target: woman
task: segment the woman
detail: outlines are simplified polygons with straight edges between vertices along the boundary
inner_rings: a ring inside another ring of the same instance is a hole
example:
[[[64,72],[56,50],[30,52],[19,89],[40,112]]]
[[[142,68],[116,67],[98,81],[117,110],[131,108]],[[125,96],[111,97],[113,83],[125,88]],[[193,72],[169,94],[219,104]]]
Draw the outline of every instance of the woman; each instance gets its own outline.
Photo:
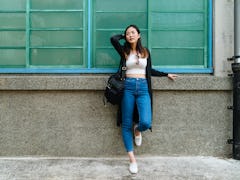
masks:
[[[127,69],[126,72],[125,87],[122,101],[120,109],[121,109],[122,123],[122,135],[124,144],[130,160],[129,171],[132,173],[138,173],[138,168],[137,163],[134,155],[133,140],[133,133],[134,137],[136,146],[141,146],[142,141],[142,137],[141,132],[151,128],[152,118],[152,98],[151,79],[151,75],[156,76],[166,76],[173,80],[178,76],[174,74],[169,74],[157,71],[152,69],[150,53],[148,49],[143,47],[141,43],[141,37],[139,28],[135,25],[129,25],[126,29],[123,35],[116,35],[111,38],[111,42],[114,47],[121,57],[122,61],[126,61],[126,65]],[[124,45],[119,44],[121,39],[125,39]],[[135,121],[134,128],[132,126]]]

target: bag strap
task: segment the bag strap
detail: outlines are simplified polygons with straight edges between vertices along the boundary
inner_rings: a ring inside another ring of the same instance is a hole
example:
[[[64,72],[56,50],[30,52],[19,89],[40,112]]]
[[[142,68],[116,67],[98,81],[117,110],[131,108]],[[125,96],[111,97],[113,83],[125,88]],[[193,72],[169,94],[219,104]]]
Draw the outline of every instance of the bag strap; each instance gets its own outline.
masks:
[[[127,69],[126,64],[126,60],[125,59],[121,59],[120,67],[119,68],[119,72],[121,72],[121,79],[124,80],[125,80],[126,76],[126,71]]]
[[[122,80],[125,80],[126,76],[126,72],[127,68],[126,65],[126,61],[124,58],[122,67],[121,72],[122,70],[121,76]]]

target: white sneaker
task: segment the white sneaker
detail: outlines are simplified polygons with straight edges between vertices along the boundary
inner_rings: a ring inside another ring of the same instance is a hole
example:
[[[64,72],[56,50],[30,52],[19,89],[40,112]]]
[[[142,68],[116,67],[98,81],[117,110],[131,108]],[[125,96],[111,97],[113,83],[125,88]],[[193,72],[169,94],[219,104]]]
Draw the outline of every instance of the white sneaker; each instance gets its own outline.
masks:
[[[140,131],[140,133],[137,137],[135,134],[135,131],[137,127],[137,125],[134,126],[134,130],[135,142],[136,146],[141,146],[142,142],[142,136]]]
[[[136,162],[132,162],[134,163],[130,163],[129,168],[130,173],[134,174],[138,173],[138,167]]]

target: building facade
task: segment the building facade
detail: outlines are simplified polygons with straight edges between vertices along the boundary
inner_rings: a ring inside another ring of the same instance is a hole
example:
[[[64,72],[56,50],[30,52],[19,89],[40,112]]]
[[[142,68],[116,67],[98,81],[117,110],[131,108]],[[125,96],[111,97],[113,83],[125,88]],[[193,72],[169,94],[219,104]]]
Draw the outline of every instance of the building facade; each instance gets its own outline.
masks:
[[[227,106],[232,105],[232,79],[228,75],[231,71],[231,64],[226,59],[233,56],[234,50],[234,0],[170,0],[166,1],[148,0],[119,1],[115,0],[60,0],[56,1],[38,0],[17,0],[11,1],[1,0],[0,15],[0,112],[0,156],[42,155],[51,156],[112,156],[124,154],[120,128],[116,126],[116,107],[103,103],[103,91],[109,74],[115,72],[120,59],[108,40],[113,34],[122,33],[127,25],[134,24],[140,26],[143,43],[151,50],[154,68],[166,72],[179,74],[179,78],[174,82],[164,78],[153,78],[153,133],[144,133],[143,147],[135,150],[140,154],[163,155],[201,155],[225,157],[231,155],[231,146],[225,143],[232,137],[232,112],[228,110]]]

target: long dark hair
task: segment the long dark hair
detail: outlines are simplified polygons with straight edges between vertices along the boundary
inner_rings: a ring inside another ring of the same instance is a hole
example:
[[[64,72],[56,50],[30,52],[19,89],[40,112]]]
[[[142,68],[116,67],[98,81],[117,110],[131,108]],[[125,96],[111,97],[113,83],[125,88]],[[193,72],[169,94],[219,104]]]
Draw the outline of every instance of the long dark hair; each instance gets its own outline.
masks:
[[[140,37],[137,42],[137,44],[136,48],[137,52],[141,54],[141,56],[145,58],[146,57],[148,56],[148,50],[147,52],[146,48],[143,47],[141,41],[141,37]],[[131,46],[129,42],[125,41],[124,46],[124,52],[126,53],[125,56],[128,56],[129,55],[131,50]],[[135,25],[132,24],[127,27],[126,28],[124,32],[125,38],[126,41],[126,33],[129,28],[132,27],[138,32],[139,35],[140,33],[140,32],[139,28]]]

